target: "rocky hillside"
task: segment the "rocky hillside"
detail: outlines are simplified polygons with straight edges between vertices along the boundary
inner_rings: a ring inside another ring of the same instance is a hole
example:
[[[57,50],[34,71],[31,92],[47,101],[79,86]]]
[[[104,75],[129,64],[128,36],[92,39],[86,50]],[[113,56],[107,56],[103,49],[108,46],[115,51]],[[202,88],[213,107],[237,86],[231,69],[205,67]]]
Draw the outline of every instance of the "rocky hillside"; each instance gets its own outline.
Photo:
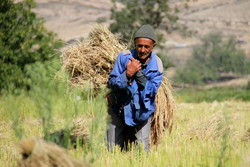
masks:
[[[192,54],[192,48],[198,44],[201,37],[210,32],[218,31],[226,35],[235,35],[239,46],[250,56],[250,0],[190,0],[188,9],[184,8],[184,0],[170,0],[170,5],[173,7],[177,7],[180,9],[179,18],[179,23],[186,25],[188,29],[195,33],[190,37],[183,37],[180,32],[173,31],[170,33],[165,32],[166,36],[166,41],[165,45],[168,51],[166,53],[175,65],[182,66],[190,55]],[[109,26],[110,22],[110,9],[112,5],[111,0],[36,0],[37,4],[35,11],[39,16],[44,18],[46,23],[45,25],[48,29],[57,33],[60,38],[67,42],[87,37],[93,25],[98,21]],[[172,76],[171,69],[168,76]]]
[[[179,33],[173,32],[171,34],[167,34],[166,39],[166,46],[171,48],[175,51],[174,55],[182,54],[182,51],[177,51],[175,48],[179,50],[191,46],[196,45],[199,37],[213,31],[218,31],[222,32],[226,35],[235,35],[242,48],[248,53],[250,53],[250,0],[194,0],[189,2],[189,8],[185,10],[183,3],[184,0],[170,0],[171,5],[174,7],[176,6],[180,8],[179,19],[180,17],[179,23],[186,25],[191,30],[196,33],[192,38],[183,38]],[[68,41],[78,39],[82,37],[87,37],[88,34],[92,26],[97,20],[107,25],[110,23],[110,9],[112,4],[110,0],[36,0],[37,6],[35,10],[39,16],[44,18],[46,22],[46,27],[50,30],[56,32],[62,40]]]
[[[108,0],[34,0],[38,3],[35,11],[39,16],[44,18],[46,22],[45,26],[50,30],[56,32],[59,36],[59,37],[65,41],[68,41],[81,38],[82,37],[87,37],[88,33],[89,33],[92,26],[98,19],[108,25],[109,21],[111,2]]]
[[[244,44],[241,48],[247,49],[249,54],[250,42],[250,0],[219,0],[221,1],[213,0],[200,0],[196,2],[191,2],[189,10],[184,11],[180,13],[180,23],[187,25],[191,29],[196,32],[200,35],[204,35],[212,31],[218,31],[223,33],[226,35],[232,35],[236,36],[239,44]]]

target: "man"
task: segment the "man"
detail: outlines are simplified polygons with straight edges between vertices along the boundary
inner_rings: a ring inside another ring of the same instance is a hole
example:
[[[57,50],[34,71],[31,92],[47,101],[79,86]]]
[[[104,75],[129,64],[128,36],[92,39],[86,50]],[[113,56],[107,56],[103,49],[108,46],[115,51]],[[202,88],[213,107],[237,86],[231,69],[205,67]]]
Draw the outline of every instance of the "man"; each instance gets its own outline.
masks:
[[[134,35],[134,41],[135,49],[119,53],[109,78],[108,84],[111,89],[110,103],[109,113],[111,117],[111,122],[109,125],[107,133],[108,149],[111,150],[117,145],[126,150],[129,143],[137,142],[141,142],[145,150],[149,151],[149,138],[151,123],[151,117],[155,110],[155,96],[160,85],[161,85],[163,73],[163,68],[161,60],[152,51],[156,45],[156,37],[153,28],[149,25],[143,25]]]

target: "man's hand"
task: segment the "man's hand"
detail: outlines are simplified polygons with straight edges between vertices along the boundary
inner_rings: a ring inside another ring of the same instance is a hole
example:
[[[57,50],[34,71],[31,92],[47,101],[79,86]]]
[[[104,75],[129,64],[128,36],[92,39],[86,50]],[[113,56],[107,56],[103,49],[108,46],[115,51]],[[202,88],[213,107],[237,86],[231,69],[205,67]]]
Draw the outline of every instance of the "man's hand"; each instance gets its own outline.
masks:
[[[139,60],[132,58],[130,58],[130,60],[127,65],[126,68],[126,74],[127,78],[131,78],[135,73],[141,69],[141,64]]]

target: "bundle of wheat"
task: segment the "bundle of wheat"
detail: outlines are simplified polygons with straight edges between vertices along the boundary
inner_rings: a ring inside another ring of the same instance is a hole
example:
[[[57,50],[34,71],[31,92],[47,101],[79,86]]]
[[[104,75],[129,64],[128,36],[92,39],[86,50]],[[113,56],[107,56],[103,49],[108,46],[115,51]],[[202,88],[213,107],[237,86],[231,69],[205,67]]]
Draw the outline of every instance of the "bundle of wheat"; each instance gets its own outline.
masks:
[[[71,158],[64,149],[53,143],[48,143],[41,139],[27,139],[29,140],[24,140],[20,142],[19,146],[21,155],[22,155],[22,159],[18,161],[18,167],[86,167],[90,165],[84,162],[78,161],[77,161]]]
[[[245,142],[246,142],[250,141],[250,128],[248,128],[241,140]]]
[[[159,141],[165,131],[168,130],[170,134],[172,130],[174,114],[176,110],[175,99],[174,101],[173,90],[171,86],[171,85],[167,79],[168,78],[163,78],[162,84],[158,90],[158,92],[156,96],[156,110],[154,113],[152,120],[151,130],[150,137],[150,143],[153,144],[158,144]]]
[[[87,119],[83,116],[78,116],[80,117],[75,118],[73,121],[72,135],[73,136],[77,139],[84,139],[88,138],[89,134],[87,127],[88,127],[87,123]]]
[[[79,116],[73,120],[73,124],[68,127],[54,132],[49,134],[45,138],[49,140],[50,141],[52,141],[61,146],[68,148],[68,147],[72,147],[76,148],[78,143],[79,144],[82,145],[87,143],[88,141],[89,134],[87,126],[87,119],[83,116]]]
[[[195,126],[189,129],[186,133],[187,134],[192,137],[190,138],[191,140],[193,136],[194,137],[195,137],[202,140],[213,139],[215,139],[222,136],[224,134],[228,132],[229,132],[229,127],[226,123],[226,121],[224,115],[223,116],[222,112],[217,112],[208,119],[202,121]]]
[[[111,33],[105,26],[100,25],[96,25],[91,32],[88,40],[81,43],[80,41],[77,45],[67,47],[64,51],[62,55],[63,61],[63,68],[71,74],[70,82],[73,84],[78,86],[83,85],[88,81],[92,82],[95,89],[99,89],[102,84],[106,85],[109,75],[113,67],[113,65],[118,54],[121,51],[127,50],[127,45],[119,43],[118,38]],[[151,144],[157,144],[164,131],[167,129],[171,132],[173,123],[173,116],[176,108],[174,99],[172,93],[172,88],[170,84],[167,79],[164,79],[162,85],[159,89],[156,99],[156,111],[153,117],[151,136]],[[108,107],[110,107],[109,95],[107,95]]]
[[[70,72],[71,77],[70,78],[70,83],[78,85],[85,85],[86,81],[90,81],[95,89],[99,89],[102,84],[107,84],[108,76],[112,69],[116,57],[120,51],[126,50],[126,45],[119,42],[118,38],[111,33],[105,26],[100,25],[96,24],[90,34],[88,39],[82,42],[78,42],[77,45],[68,46],[62,53],[63,66],[62,66],[65,70]]]

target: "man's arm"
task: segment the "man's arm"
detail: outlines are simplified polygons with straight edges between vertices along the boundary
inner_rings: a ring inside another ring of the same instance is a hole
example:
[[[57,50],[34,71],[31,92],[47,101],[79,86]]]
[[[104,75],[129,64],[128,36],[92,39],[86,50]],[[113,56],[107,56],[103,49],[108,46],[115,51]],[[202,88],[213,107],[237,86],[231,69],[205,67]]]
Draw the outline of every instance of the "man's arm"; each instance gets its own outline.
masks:
[[[141,64],[139,60],[132,58],[129,59],[131,60],[127,63],[126,68],[126,74],[127,78],[132,78],[141,68]]]
[[[148,75],[147,73],[148,79],[146,76],[142,71],[137,72],[136,76],[136,80],[139,87],[141,91],[141,99],[143,99],[144,104],[147,109],[150,109],[150,107],[154,102],[155,96],[161,84],[163,75],[163,68],[161,60],[157,57],[156,56],[158,70],[156,71],[151,71]]]
[[[136,72],[141,69],[141,65],[139,61],[133,58],[131,54],[124,55],[122,51],[118,56],[114,65],[114,67],[109,77],[109,85],[111,89],[115,90],[120,89],[124,89],[128,87],[128,84],[130,80],[132,80],[133,77]]]

